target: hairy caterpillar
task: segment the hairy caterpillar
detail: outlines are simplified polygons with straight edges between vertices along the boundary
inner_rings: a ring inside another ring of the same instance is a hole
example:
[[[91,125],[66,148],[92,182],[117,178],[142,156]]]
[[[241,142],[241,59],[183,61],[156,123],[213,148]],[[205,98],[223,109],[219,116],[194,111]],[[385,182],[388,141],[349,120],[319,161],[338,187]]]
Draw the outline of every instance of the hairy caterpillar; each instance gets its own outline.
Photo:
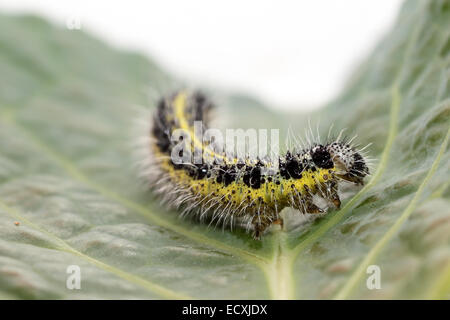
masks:
[[[212,104],[204,95],[198,92],[180,91],[172,95],[161,99],[151,121],[148,143],[145,147],[149,154],[149,160],[144,175],[156,193],[160,194],[164,200],[173,207],[182,208],[184,214],[193,212],[199,214],[201,219],[207,217],[224,224],[233,224],[237,221],[253,230],[253,237],[258,240],[269,225],[275,223],[284,224],[279,212],[286,207],[291,207],[303,213],[318,213],[325,212],[314,203],[314,197],[321,197],[328,203],[339,209],[341,203],[338,193],[339,181],[345,181],[362,185],[364,177],[369,174],[366,157],[352,145],[339,137],[326,143],[313,142],[299,151],[288,151],[275,162],[269,159],[252,158],[248,156],[239,157],[211,147],[213,141],[195,139],[194,123],[201,120],[203,129],[208,128],[209,116]],[[183,157],[188,153],[189,157],[184,161],[174,161],[174,154]],[[192,155],[198,155],[201,161],[192,162]],[[180,145],[185,148],[177,150]],[[182,133],[174,136],[177,131]]]

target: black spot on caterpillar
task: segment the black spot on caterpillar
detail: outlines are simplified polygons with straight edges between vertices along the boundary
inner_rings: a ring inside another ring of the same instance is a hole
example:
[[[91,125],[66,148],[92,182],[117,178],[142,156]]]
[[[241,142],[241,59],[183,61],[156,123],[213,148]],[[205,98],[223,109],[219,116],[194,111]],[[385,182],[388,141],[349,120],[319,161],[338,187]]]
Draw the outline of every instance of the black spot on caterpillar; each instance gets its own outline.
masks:
[[[161,99],[154,113],[149,134],[149,143],[145,147],[149,152],[149,162],[144,174],[154,191],[161,196],[165,202],[173,207],[181,208],[183,215],[191,213],[199,214],[201,220],[207,216],[218,223],[233,225],[237,221],[253,230],[254,239],[260,239],[267,227],[274,223],[284,225],[279,212],[286,207],[291,207],[303,213],[315,214],[325,212],[314,203],[314,197],[321,197],[328,203],[339,209],[341,203],[338,190],[341,181],[364,185],[363,179],[369,172],[366,159],[359,150],[348,141],[340,137],[325,143],[313,142],[299,151],[288,151],[275,161],[226,154],[223,150],[212,149],[212,140],[196,138],[194,123],[201,120],[203,130],[208,128],[210,112],[214,105],[201,93],[181,91]],[[183,159],[183,161],[174,161],[174,156]],[[196,156],[198,161],[192,160]]]

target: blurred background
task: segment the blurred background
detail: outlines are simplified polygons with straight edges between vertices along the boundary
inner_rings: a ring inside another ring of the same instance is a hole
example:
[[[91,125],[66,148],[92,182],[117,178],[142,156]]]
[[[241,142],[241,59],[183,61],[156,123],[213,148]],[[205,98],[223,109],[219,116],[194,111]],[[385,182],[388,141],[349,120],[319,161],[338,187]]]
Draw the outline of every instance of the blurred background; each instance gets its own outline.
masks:
[[[392,25],[400,6],[400,0],[360,1],[356,0],[282,1],[267,0],[249,1],[174,0],[158,1],[54,1],[2,0],[0,4],[0,11],[14,13],[32,13],[41,15],[69,29],[80,29],[97,35],[116,47],[140,50],[150,56],[177,77],[193,83],[211,83],[222,88],[248,93],[261,99],[271,106],[288,109],[311,110],[332,99],[342,88],[343,83],[360,60],[371,51],[372,47]]]

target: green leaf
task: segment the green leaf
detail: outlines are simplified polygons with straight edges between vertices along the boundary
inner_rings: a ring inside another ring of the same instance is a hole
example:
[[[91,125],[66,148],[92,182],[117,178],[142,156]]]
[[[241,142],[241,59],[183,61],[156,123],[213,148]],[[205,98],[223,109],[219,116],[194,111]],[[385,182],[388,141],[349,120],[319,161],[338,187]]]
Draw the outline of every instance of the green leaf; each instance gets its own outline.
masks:
[[[297,299],[310,298],[450,298],[450,157],[448,144],[450,119],[450,3],[446,1],[407,1],[403,7],[395,25],[356,72],[339,97],[313,115],[277,114],[247,97],[216,93],[222,122],[237,127],[280,127],[285,135],[289,127],[301,135],[309,117],[314,124],[320,118],[321,136],[326,135],[331,124],[337,129],[346,128],[349,134],[357,134],[360,144],[372,143],[369,154],[377,160],[365,187],[347,197],[341,209],[318,219],[303,219],[294,212],[287,212],[286,231],[275,227],[258,243],[242,230],[224,231],[177,218],[176,212],[168,211],[137,181],[131,144],[139,110],[153,107],[157,98],[182,84],[143,56],[114,49],[81,31],[69,31],[32,16],[0,16],[0,298],[107,298],[212,298],[255,299],[278,298]],[[81,290],[69,290],[66,286],[69,265],[78,265],[81,270]],[[378,265],[381,271],[381,289],[369,290],[366,284],[369,265]]]

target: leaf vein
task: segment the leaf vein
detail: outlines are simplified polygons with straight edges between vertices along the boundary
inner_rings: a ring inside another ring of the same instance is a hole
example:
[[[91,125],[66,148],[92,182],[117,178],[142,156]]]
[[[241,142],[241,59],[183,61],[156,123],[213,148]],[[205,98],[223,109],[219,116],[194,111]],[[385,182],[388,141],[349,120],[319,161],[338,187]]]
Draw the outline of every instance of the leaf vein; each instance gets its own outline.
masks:
[[[12,217],[39,231],[54,240],[57,244],[57,250],[66,252],[77,256],[85,260],[103,270],[111,273],[129,282],[133,283],[159,295],[160,296],[169,299],[191,299],[193,298],[183,294],[177,293],[160,285],[154,283],[133,274],[127,272],[96,259],[81,252],[72,247],[62,239],[26,218],[17,210],[7,205],[7,204],[0,200],[0,208]]]
[[[448,140],[450,135],[450,129],[449,129],[440,148],[439,152],[426,176],[420,185],[413,198],[394,224],[376,244],[369,252],[358,267],[357,267],[344,286],[336,295],[334,299],[344,299],[348,297],[351,292],[355,287],[369,265],[375,261],[378,255],[388,243],[397,233],[405,221],[407,220],[414,210],[417,203],[425,187],[435,172],[444,153],[447,147]]]

